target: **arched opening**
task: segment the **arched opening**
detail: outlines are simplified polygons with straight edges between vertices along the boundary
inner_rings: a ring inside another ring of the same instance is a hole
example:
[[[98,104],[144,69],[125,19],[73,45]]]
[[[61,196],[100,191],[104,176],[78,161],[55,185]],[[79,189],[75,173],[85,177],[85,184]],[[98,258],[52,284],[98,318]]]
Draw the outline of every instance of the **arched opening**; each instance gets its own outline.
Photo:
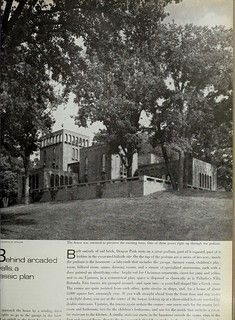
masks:
[[[51,174],[50,179],[50,186],[53,187],[54,187],[54,174]]]
[[[85,160],[85,174],[88,174],[88,157],[86,157]]]
[[[55,180],[55,186],[59,186],[59,175],[56,175]]]
[[[89,165],[88,161],[88,157],[86,157],[85,160],[84,176],[84,181],[87,182],[88,182],[88,163]]]
[[[106,155],[104,154],[102,154],[101,165],[101,171],[104,172],[105,172],[106,166]]]
[[[65,176],[65,185],[68,185],[68,176]]]
[[[60,177],[60,186],[63,186],[64,184],[64,176],[62,174]]]
[[[43,166],[45,167],[46,166],[47,158],[47,153],[45,149],[43,152]]]
[[[69,185],[72,185],[73,183],[72,177],[70,175],[69,180]]]

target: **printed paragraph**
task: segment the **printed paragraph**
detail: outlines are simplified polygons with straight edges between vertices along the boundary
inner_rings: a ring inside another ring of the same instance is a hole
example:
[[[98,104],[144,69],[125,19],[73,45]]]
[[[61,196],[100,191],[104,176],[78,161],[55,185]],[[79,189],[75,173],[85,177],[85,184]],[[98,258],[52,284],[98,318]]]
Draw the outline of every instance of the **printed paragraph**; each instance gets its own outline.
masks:
[[[109,247],[105,246],[76,249],[73,258],[67,260],[67,319],[72,320],[78,317],[83,320],[102,319],[126,319],[130,320],[173,319],[204,319],[213,320],[220,319],[221,277],[221,253],[218,245],[202,245],[189,246],[176,244],[168,245],[157,245],[153,243],[146,246],[121,245]]]

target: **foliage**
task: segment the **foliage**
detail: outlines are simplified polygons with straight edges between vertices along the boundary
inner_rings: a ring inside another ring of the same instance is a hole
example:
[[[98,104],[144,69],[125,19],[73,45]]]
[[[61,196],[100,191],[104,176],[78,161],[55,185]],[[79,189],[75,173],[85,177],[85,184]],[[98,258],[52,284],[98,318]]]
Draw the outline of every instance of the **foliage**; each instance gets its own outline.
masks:
[[[95,50],[90,50],[89,45],[87,48],[87,55],[86,66],[82,72],[78,69],[77,81],[74,91],[76,97],[75,101],[79,107],[76,123],[81,126],[87,126],[88,123],[101,122],[106,128],[100,132],[99,139],[108,143],[112,153],[118,153],[127,169],[128,175],[130,177],[133,155],[141,148],[141,136],[140,119],[142,111],[146,110],[146,105],[155,88],[161,86],[158,75],[152,76],[153,72],[153,68],[149,62],[143,59],[142,41],[148,40],[148,36],[152,35],[154,28],[158,28],[160,24],[160,20],[165,18],[164,7],[169,1],[161,2],[147,1],[138,6],[134,6],[128,9],[120,27],[120,31],[112,36],[106,32],[103,36],[103,29],[99,30],[102,39],[96,46]]]
[[[5,197],[10,199],[9,204],[12,204],[16,202],[17,192],[17,178],[18,174],[21,170],[22,166],[22,164],[20,160],[12,157],[8,154],[1,152],[0,155],[0,197],[1,201]],[[0,203],[1,206],[3,204],[1,203]]]
[[[105,127],[100,133],[99,140],[109,143],[111,153],[118,153],[123,156],[122,159],[127,168],[130,169],[133,155],[140,147],[141,139],[139,135],[140,131],[139,119],[143,108],[143,104],[141,100],[141,94],[138,93],[140,83],[142,78],[143,70],[137,72],[137,68],[133,67],[134,61],[130,55],[129,57],[122,55],[114,55],[109,71],[106,67],[106,64],[98,61],[98,59],[93,59],[91,63],[88,62],[86,73],[80,80],[78,85],[79,91],[76,92],[77,100],[80,106],[77,121],[78,124],[85,126],[90,119],[91,123],[98,121],[102,122]]]
[[[72,0],[54,0],[50,1],[42,0],[24,0],[18,1],[8,0],[1,2],[1,15],[0,80],[0,103],[2,107],[0,111],[0,143],[13,155],[22,157],[24,164],[26,178],[25,201],[28,202],[28,182],[29,156],[36,149],[38,137],[41,131],[49,130],[52,123],[50,111],[63,101],[66,101],[74,79],[74,72],[73,65],[83,70],[83,64],[81,36],[88,49],[96,45],[97,30],[108,28],[106,34],[117,33],[120,29],[115,26],[121,23],[128,1],[121,1],[113,0],[106,2],[99,0],[76,1]],[[133,8],[138,8],[140,1],[132,1]]]
[[[163,93],[158,101],[149,105],[150,114],[152,115],[152,126],[155,133],[155,138],[162,144],[164,148],[169,147],[172,149],[178,150],[180,154],[190,153],[203,159],[218,164],[214,156],[221,147],[222,140],[226,140],[224,151],[226,147],[231,146],[231,107],[227,102],[231,94],[232,54],[232,50],[231,46],[232,40],[232,35],[231,30],[227,30],[221,26],[212,28],[206,27],[200,27],[191,25],[179,26],[172,24],[164,29],[164,38],[161,59],[162,72],[167,88]],[[182,167],[179,175],[183,176],[184,168]],[[152,49],[154,52],[154,47],[152,44]]]

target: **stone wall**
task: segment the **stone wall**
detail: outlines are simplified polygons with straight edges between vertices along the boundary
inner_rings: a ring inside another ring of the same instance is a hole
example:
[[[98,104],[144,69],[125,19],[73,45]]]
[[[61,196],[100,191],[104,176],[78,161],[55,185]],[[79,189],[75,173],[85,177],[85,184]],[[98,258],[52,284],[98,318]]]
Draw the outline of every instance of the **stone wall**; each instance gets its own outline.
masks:
[[[89,147],[83,148],[80,151],[80,159],[79,172],[80,170],[79,180],[82,182],[91,182],[95,181],[119,179],[126,174],[125,169],[122,163],[120,156],[115,154],[110,154],[108,145],[104,144],[96,144]],[[138,156],[136,152],[133,156],[132,171],[133,176],[138,168]]]
[[[197,159],[193,158],[192,167],[192,185],[199,188],[215,191],[217,190],[217,168],[211,164]]]
[[[109,153],[109,149],[107,145],[102,144],[98,144],[88,147],[80,149],[80,168],[79,173],[80,175],[79,180],[82,182],[90,182],[104,180],[111,180],[111,156]],[[105,157],[105,159],[102,158]]]
[[[160,179],[156,179],[149,177],[135,177],[130,179],[120,180],[113,180],[102,182],[85,183],[79,184],[75,186],[69,186],[57,188],[51,188],[44,191],[40,199],[40,202],[57,201],[80,200],[85,200],[99,198],[111,198],[134,197],[139,197],[150,194],[159,191],[169,190],[170,186],[166,182]]]

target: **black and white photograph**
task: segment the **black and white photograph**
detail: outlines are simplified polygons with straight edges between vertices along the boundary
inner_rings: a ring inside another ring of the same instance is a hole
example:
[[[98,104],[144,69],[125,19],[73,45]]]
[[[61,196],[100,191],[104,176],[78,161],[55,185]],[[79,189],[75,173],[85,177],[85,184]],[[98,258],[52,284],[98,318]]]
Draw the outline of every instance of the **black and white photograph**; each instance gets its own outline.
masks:
[[[200,240],[227,241],[232,239],[232,131],[233,15],[233,0],[59,0],[1,0],[0,103],[0,193],[1,239],[52,240],[176,240],[192,241]]]

